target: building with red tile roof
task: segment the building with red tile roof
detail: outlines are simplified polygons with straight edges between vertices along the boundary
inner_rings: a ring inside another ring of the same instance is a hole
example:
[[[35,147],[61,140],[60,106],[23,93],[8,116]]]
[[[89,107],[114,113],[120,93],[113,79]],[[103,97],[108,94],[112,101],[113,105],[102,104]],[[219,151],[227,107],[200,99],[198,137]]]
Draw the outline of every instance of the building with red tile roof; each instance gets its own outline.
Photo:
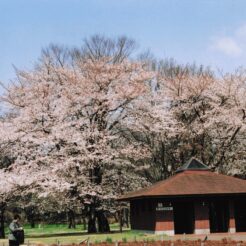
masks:
[[[118,201],[129,201],[131,210],[131,226],[133,230],[149,231],[157,233],[164,233],[170,235],[187,233],[191,234],[193,233],[198,234],[218,232],[237,232],[246,231],[246,180],[220,174],[213,172],[205,165],[193,157],[189,162],[176,171],[175,175],[163,181],[161,181],[149,187],[121,196]]]

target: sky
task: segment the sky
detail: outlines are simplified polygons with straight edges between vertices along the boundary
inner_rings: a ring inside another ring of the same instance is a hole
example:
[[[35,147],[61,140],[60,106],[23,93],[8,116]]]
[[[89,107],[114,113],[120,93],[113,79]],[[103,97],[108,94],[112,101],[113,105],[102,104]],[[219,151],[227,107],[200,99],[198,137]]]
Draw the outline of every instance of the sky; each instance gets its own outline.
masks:
[[[102,34],[109,37],[116,37],[120,35],[125,35],[136,40],[139,45],[139,51],[150,49],[155,56],[161,58],[173,58],[180,63],[196,63],[208,66],[215,70],[222,70],[229,73],[241,66],[246,66],[246,0],[240,0],[0,0],[0,81],[6,84],[15,77],[13,66],[22,69],[31,69],[39,57],[41,49],[52,43],[62,44],[69,46],[80,46],[83,40],[95,34]]]

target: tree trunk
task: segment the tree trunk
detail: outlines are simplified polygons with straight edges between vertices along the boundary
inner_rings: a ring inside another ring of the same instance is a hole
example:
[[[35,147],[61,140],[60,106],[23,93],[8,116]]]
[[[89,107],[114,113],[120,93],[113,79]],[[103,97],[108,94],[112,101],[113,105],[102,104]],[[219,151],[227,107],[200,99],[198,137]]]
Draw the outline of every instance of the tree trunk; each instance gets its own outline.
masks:
[[[110,232],[110,229],[108,220],[106,216],[105,217],[105,212],[102,210],[99,211],[98,210],[96,214],[98,227],[98,232],[104,233],[106,232]]]
[[[122,233],[122,229],[123,225],[122,220],[122,209],[120,206],[119,213],[119,223],[120,233]]]
[[[31,228],[35,228],[35,218],[36,216],[35,211],[35,207],[29,207],[25,209],[25,214],[26,212],[27,219],[30,224]]]
[[[130,212],[128,208],[126,210],[126,225],[128,229],[130,226],[129,220]]]
[[[69,221],[68,227],[69,229],[73,228],[74,230],[76,227],[75,218],[75,214],[73,210],[71,209],[69,209],[68,212],[68,223]]]
[[[129,225],[129,209],[127,208],[123,208],[122,211],[122,226],[126,226],[128,229]]]
[[[35,214],[33,209],[30,215],[29,219],[31,227],[31,228],[35,228]]]
[[[82,220],[83,226],[83,230],[86,230],[86,219],[83,215]]]
[[[0,211],[0,238],[5,238],[5,230],[4,226],[5,218],[4,214],[5,210],[5,204],[1,204]]]
[[[96,223],[96,219],[95,208],[93,204],[91,204],[89,209],[88,218],[88,233],[95,233],[97,232]]]
[[[35,221],[33,220],[31,220],[31,225],[30,223],[31,227],[31,228],[35,228]]]
[[[116,211],[113,215],[116,223],[120,222],[119,221],[118,211]]]

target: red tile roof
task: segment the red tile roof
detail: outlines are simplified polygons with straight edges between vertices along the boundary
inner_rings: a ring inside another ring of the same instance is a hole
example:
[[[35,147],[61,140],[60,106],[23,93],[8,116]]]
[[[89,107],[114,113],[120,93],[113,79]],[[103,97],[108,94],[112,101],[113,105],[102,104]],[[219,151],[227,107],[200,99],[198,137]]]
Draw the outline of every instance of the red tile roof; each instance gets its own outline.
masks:
[[[161,181],[149,187],[141,189],[137,191],[129,193],[120,197],[118,200],[126,201],[137,198],[146,197],[155,197],[186,196],[209,195],[219,195],[227,194],[229,195],[242,194],[246,195],[246,180],[241,179],[216,173],[209,171],[191,171],[187,170],[179,173],[163,181]]]

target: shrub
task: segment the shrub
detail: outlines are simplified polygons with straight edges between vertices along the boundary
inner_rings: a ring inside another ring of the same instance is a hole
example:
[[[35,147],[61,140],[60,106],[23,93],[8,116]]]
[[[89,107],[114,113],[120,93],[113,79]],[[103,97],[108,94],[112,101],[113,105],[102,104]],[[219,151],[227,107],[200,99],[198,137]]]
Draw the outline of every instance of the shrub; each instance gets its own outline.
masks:
[[[106,239],[107,244],[108,243],[113,243],[113,242],[112,238],[108,237]]]
[[[127,238],[125,236],[123,239],[122,237],[122,242],[125,243],[127,243]],[[136,241],[136,240],[135,239],[135,241]]]

